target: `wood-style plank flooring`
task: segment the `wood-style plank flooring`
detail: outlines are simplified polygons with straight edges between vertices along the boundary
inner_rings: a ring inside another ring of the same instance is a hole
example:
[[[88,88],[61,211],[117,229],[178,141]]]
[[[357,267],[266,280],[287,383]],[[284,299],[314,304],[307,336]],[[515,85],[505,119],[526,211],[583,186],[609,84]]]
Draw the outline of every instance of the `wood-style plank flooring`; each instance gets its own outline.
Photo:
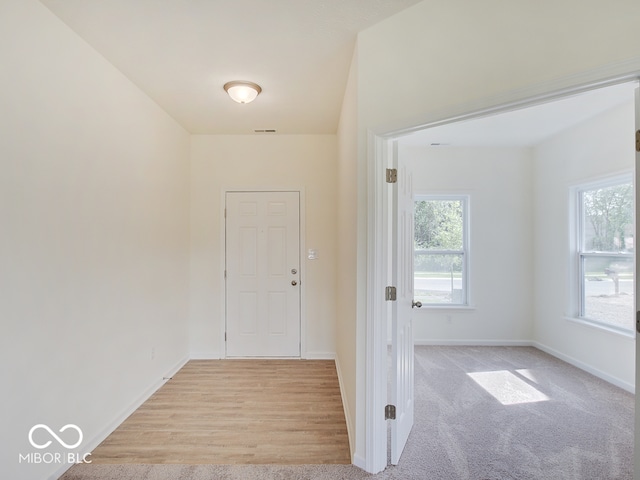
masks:
[[[298,360],[196,360],[189,362],[92,452],[92,463],[190,464],[350,464],[348,437],[334,361]]]

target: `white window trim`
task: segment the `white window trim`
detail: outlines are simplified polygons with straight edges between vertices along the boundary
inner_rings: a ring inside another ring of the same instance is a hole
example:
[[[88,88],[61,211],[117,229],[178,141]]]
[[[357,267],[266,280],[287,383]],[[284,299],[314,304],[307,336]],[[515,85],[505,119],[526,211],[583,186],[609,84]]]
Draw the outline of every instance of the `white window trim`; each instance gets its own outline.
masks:
[[[468,194],[440,194],[420,193],[414,195],[414,203],[418,201],[427,200],[431,201],[462,200],[463,206],[463,246],[462,250],[429,250],[428,252],[434,254],[462,254],[462,264],[463,274],[462,278],[463,296],[463,303],[437,303],[423,304],[421,309],[426,310],[444,309],[449,310],[459,309],[460,310],[472,309],[470,281],[471,270],[470,251],[470,226],[471,196]],[[415,252],[418,251],[414,249],[414,264],[415,262]]]
[[[571,314],[564,318],[568,320],[619,335],[635,337],[635,328],[628,329],[595,319],[583,316],[584,306],[583,266],[582,257],[607,255],[607,253],[583,252],[584,226],[582,213],[581,196],[582,192],[599,188],[603,188],[631,182],[635,193],[635,177],[633,171],[625,171],[588,180],[571,186],[570,195],[571,255],[571,271],[575,272],[572,277],[570,292],[570,310]],[[633,257],[635,263],[635,254],[622,254],[612,253],[611,256],[620,256]],[[636,247],[637,238],[634,238],[634,251]]]

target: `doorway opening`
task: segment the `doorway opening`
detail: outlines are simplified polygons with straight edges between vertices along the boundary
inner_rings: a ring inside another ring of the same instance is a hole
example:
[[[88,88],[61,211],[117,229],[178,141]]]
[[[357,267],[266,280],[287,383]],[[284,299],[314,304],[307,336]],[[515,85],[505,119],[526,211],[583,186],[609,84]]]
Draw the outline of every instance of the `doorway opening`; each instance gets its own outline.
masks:
[[[437,159],[443,163],[448,156],[453,157],[458,153],[479,157],[482,149],[524,149],[533,150],[562,132],[577,130],[576,125],[595,122],[595,118],[610,114],[615,109],[626,109],[629,128],[624,132],[627,137],[625,147],[632,148],[634,106],[633,90],[638,86],[636,81],[630,83],[626,80],[601,88],[577,92],[549,101],[531,101],[529,106],[505,107],[502,113],[478,114],[470,115],[467,120],[444,121],[423,130],[390,135],[387,139],[377,136],[374,143],[378,148],[375,157],[378,169],[386,168],[390,156],[385,145],[394,144],[395,161],[401,165],[405,162],[419,162],[420,158]],[[507,345],[522,342],[547,350],[565,360],[575,358],[580,353],[565,345],[556,343],[548,345],[531,334],[512,332],[508,335],[489,337],[482,332],[487,322],[471,320],[481,310],[486,310],[486,298],[476,279],[482,272],[481,261],[470,264],[469,304],[453,308],[441,305],[436,308],[428,308],[414,313],[421,318],[414,329],[422,344],[498,344],[502,342]],[[552,223],[544,214],[548,211],[555,225],[564,224],[564,230],[548,233],[547,236],[555,236],[564,249],[566,257],[570,257],[570,205],[568,187],[582,180],[619,173],[623,170],[635,171],[633,150],[629,151],[630,164],[611,162],[611,157],[601,156],[608,150],[605,146],[600,153],[600,162],[590,169],[586,168],[585,158],[588,152],[572,161],[573,177],[566,172],[562,205],[549,199],[532,208],[530,223]],[[422,189],[419,178],[414,180],[416,194],[469,194],[471,205],[471,239],[470,252],[473,258],[487,258],[475,251],[479,233],[477,213],[485,206],[484,199],[478,204],[469,183],[456,182],[465,170],[435,165],[440,176],[434,176],[434,162],[428,164],[433,182]],[[602,333],[574,318],[570,319],[578,295],[576,283],[565,291],[557,292],[553,305],[561,304],[560,312],[553,319],[560,327],[559,336],[577,328],[585,335],[596,336]],[[557,192],[563,185],[542,182],[541,164],[534,165],[529,151],[529,182],[535,175],[538,180],[524,195],[545,197],[547,190]],[[607,380],[628,390],[634,388],[633,371],[623,379],[611,374]],[[531,244],[527,247],[521,243],[521,247],[541,249],[545,244],[542,240],[530,238]],[[632,342],[625,349],[635,357],[635,343],[629,334],[622,342]],[[495,169],[483,172],[489,177],[499,178],[505,172]],[[540,276],[528,283],[532,289],[545,282]],[[522,323],[523,328],[528,324],[530,329],[534,319],[530,314]],[[543,258],[540,265],[548,265],[554,260]],[[543,161],[545,169],[551,166],[549,157]],[[383,217],[374,228],[382,228],[385,222]],[[529,225],[529,234],[541,236]],[[538,295],[530,300],[530,307],[539,300]],[[573,260],[566,258],[559,260],[565,265]],[[547,330],[550,336],[554,330],[549,322]],[[561,273],[558,279],[572,281]],[[495,332],[500,332],[503,326],[497,324]],[[386,215],[384,208],[379,208],[379,214]],[[466,164],[458,158],[458,167]],[[598,367],[592,367],[591,373],[597,373]],[[589,367],[588,363],[583,361],[581,367]],[[503,279],[501,286],[510,284]],[[487,242],[491,242],[491,235],[487,235]],[[605,340],[607,349],[611,340]],[[525,198],[524,204],[533,200]],[[376,373],[374,378],[384,378]],[[574,265],[564,269],[570,271]]]

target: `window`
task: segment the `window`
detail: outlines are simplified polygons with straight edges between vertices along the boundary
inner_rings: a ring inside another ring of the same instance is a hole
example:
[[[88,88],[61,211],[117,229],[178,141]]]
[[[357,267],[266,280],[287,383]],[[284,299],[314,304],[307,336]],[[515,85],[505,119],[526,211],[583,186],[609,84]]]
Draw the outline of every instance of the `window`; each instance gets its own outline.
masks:
[[[634,238],[635,234],[634,219],[634,189],[631,175],[604,182],[582,186],[577,189],[578,223],[577,227],[578,237],[577,259],[579,283],[579,299],[578,310],[580,318],[625,331],[634,331]]]
[[[414,297],[426,306],[468,305],[468,196],[418,196],[415,201],[414,210]]]

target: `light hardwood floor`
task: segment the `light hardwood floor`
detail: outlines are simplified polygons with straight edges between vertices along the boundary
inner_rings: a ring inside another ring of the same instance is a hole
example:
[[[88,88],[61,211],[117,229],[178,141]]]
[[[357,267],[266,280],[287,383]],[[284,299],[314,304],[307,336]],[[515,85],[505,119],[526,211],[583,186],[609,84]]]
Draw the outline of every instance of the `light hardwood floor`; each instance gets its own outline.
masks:
[[[198,360],[189,362],[92,452],[92,463],[194,464],[350,464],[348,437],[334,361],[298,360]]]

